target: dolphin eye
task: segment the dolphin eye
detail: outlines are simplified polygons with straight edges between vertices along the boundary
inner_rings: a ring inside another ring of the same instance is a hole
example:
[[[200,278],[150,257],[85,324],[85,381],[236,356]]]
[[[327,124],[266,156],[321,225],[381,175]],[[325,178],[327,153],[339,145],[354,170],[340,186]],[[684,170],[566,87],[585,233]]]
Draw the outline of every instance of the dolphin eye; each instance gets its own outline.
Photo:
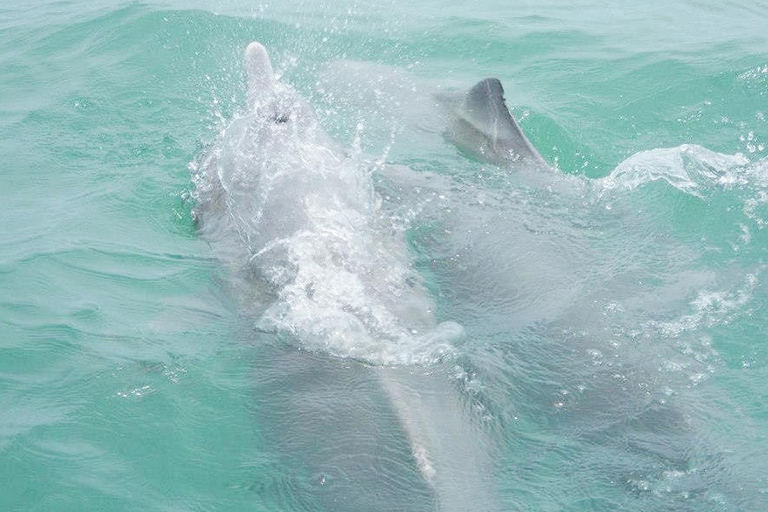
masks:
[[[290,116],[286,114],[277,114],[273,117],[273,121],[278,124],[281,124],[286,123],[290,120]]]

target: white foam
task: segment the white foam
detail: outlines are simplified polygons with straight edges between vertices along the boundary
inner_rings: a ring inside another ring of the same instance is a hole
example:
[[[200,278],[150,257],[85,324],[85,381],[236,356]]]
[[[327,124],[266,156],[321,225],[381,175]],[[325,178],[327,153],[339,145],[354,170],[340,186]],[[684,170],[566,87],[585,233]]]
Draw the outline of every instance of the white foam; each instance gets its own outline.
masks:
[[[744,313],[744,309],[750,303],[762,269],[755,273],[746,274],[743,285],[734,290],[701,290],[690,304],[692,311],[675,320],[667,322],[651,322],[651,326],[657,326],[666,337],[677,337],[684,333],[698,330],[701,326],[710,327],[731,322],[739,315]]]
[[[634,189],[651,182],[663,180],[679,190],[696,195],[701,187],[708,183],[714,183],[726,176],[731,176],[730,171],[748,164],[749,160],[741,154],[729,155],[713,152],[701,146],[687,144],[672,148],[662,148],[639,152],[623,161],[605,178],[598,180],[598,184],[606,189],[613,189],[617,188]]]

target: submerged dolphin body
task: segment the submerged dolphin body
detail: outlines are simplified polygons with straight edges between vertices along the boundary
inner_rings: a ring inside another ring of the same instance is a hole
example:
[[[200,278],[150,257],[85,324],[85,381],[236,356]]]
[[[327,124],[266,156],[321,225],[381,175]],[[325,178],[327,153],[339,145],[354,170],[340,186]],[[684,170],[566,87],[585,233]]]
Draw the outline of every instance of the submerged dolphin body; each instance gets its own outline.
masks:
[[[257,398],[264,435],[276,459],[286,461],[288,490],[279,482],[273,497],[282,509],[351,511],[434,510],[462,512],[473,509],[489,512],[499,509],[493,491],[493,444],[470,396],[462,393],[441,359],[453,352],[452,341],[462,334],[457,323],[436,321],[433,304],[418,274],[412,269],[403,233],[380,211],[369,170],[360,160],[346,155],[323,131],[310,106],[292,89],[276,80],[265,47],[251,42],[244,55],[248,86],[248,112],[231,123],[193,168],[197,202],[195,212],[201,234],[211,242],[217,255],[234,269],[233,284],[248,312],[258,317],[259,338],[273,341],[260,344],[256,366]],[[287,334],[300,348],[283,341]]]

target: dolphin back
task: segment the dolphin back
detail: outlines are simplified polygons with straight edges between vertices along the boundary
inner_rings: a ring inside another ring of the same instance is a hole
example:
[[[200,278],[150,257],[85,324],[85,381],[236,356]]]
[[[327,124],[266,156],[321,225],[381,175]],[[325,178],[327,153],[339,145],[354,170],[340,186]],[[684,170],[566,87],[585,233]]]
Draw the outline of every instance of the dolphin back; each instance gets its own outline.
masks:
[[[517,163],[547,167],[546,163],[525,136],[507,107],[504,97],[504,90],[499,78],[486,78],[474,85],[459,101],[455,101],[450,110],[450,118],[446,134],[459,148],[481,159],[499,165],[505,165]]]

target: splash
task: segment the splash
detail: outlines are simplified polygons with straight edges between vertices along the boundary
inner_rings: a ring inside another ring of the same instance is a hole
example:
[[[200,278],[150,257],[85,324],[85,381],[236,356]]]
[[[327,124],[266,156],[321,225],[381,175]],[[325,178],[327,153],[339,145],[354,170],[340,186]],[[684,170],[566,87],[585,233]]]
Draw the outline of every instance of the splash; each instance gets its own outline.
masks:
[[[720,181],[726,183],[733,176],[733,172],[749,163],[748,159],[741,154],[727,155],[714,152],[701,146],[688,144],[675,147],[642,151],[621,162],[606,178],[599,180],[599,184],[608,189],[619,188],[634,189],[651,182],[662,180],[677,189],[695,195],[700,195],[699,190],[707,183]]]
[[[217,254],[242,277],[242,287],[259,290],[249,297],[258,314],[257,329],[287,333],[301,341],[302,347],[379,364],[429,364],[452,353],[451,342],[461,336],[461,327],[452,322],[436,323],[434,307],[421,278],[412,268],[401,222],[386,215],[379,207],[381,200],[373,188],[372,172],[382,161],[368,162],[358,151],[339,148],[323,131],[310,106],[289,87],[278,83],[271,94],[254,97],[249,111],[236,117],[219,135],[212,147],[191,165],[195,187],[195,213],[202,234],[211,242]]]

